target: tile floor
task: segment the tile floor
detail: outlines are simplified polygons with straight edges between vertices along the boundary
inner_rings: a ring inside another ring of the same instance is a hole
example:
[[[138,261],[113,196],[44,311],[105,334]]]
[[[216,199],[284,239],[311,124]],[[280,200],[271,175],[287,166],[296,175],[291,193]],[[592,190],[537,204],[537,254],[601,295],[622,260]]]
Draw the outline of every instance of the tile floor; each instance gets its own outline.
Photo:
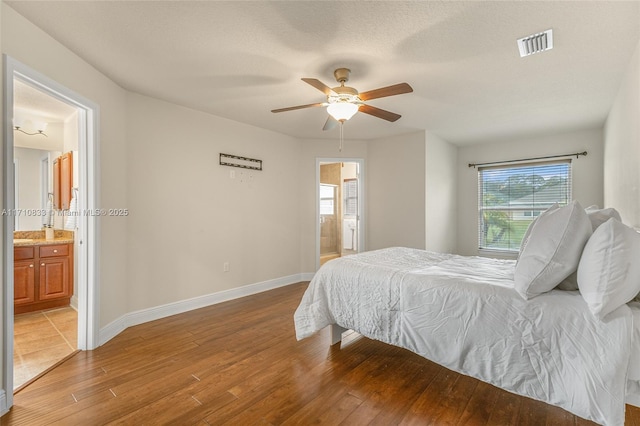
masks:
[[[72,307],[66,307],[45,311],[16,315],[14,319],[14,390],[76,350],[77,346],[77,313]]]

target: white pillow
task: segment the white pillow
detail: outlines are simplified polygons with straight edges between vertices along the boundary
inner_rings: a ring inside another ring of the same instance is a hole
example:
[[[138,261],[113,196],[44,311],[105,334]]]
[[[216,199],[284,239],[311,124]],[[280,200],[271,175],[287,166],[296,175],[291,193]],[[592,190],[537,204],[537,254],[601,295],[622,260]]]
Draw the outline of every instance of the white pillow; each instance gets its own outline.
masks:
[[[585,209],[588,216],[592,224],[592,230],[595,231],[597,227],[609,220],[610,218],[614,218],[621,222],[622,222],[621,217],[618,211],[613,208],[599,209],[597,205],[592,205]]]
[[[527,244],[529,240],[532,230],[539,216],[535,217],[529,225],[521,241],[521,244],[518,256],[518,260],[520,256],[520,255]],[[554,210],[559,208],[559,204],[555,203],[546,210],[542,214],[549,211]]]
[[[633,229],[623,224],[617,220],[612,218],[598,227],[586,245],[578,269],[578,284],[580,292],[595,316],[602,319],[611,312],[635,298],[640,292],[640,234]]]
[[[620,221],[621,219],[619,212],[613,208],[600,209],[597,205],[593,205],[586,208],[585,210],[591,222],[593,232],[602,224],[613,217]],[[577,270],[560,283],[556,288],[561,290],[570,291],[574,291],[579,289],[577,281]]]
[[[577,269],[583,249],[592,232],[591,223],[585,211],[578,202],[574,201],[566,206],[556,209],[547,210],[540,215],[532,229],[527,243],[523,249],[515,268],[514,283],[516,291],[525,299],[529,299],[545,292],[550,291]]]

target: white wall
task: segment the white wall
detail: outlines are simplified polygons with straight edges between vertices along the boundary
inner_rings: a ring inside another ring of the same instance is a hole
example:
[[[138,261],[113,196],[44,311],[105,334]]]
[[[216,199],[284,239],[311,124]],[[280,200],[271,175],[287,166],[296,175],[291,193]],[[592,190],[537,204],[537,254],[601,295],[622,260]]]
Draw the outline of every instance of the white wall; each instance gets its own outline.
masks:
[[[132,284],[128,290],[127,311],[133,311],[300,273],[298,162],[299,146],[293,138],[135,94],[127,96],[127,132],[130,142],[126,151],[128,184],[127,205],[130,212],[127,237],[128,257],[133,260],[127,265],[127,277]],[[218,165],[220,152],[263,160],[263,172]],[[230,272],[223,272],[224,262],[229,262]]]
[[[573,192],[573,199],[577,200],[585,207],[596,204],[603,206],[603,134],[601,129],[596,129],[563,133],[547,136],[533,137],[503,142],[462,147],[458,151],[458,253],[462,255],[478,255],[478,234],[477,169],[468,167],[468,163],[478,163],[520,159],[587,151],[589,155],[572,160]]]
[[[368,219],[367,230],[367,249],[371,250],[394,246],[403,246],[424,249],[425,245],[425,131],[410,134],[368,141],[369,157],[369,165],[367,169],[367,215]]]
[[[79,145],[78,122],[79,118],[77,109],[73,114],[66,119],[64,123],[64,137],[63,152],[73,151],[72,187],[78,188],[79,182],[79,166],[78,162],[79,160],[78,153]]]
[[[440,252],[453,253],[457,252],[457,181],[458,177],[457,168],[457,147],[441,139],[437,135],[426,132],[426,153],[425,166],[426,170],[425,183],[425,228],[426,232],[425,243],[426,250]]]
[[[636,228],[640,228],[640,43],[639,43],[628,67],[627,71],[605,125],[604,138],[605,142],[604,157],[604,196],[606,204],[618,208],[624,222]]]
[[[73,151],[77,151],[79,148],[78,121],[78,112],[77,110],[69,116],[65,121],[63,126],[63,152]]]
[[[26,148],[15,147],[14,152],[14,158],[17,162],[18,202],[17,209],[26,209],[31,214],[24,213],[19,215],[16,230],[40,230],[46,218],[39,214],[43,208],[41,194],[41,160],[48,158],[48,151]]]

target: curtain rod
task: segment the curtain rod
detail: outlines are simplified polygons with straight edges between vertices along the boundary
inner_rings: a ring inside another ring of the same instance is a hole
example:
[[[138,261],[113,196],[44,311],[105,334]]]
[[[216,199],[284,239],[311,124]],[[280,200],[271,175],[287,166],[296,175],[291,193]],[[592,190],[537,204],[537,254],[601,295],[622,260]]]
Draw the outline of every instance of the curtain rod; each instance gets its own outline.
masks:
[[[528,161],[549,159],[576,156],[577,159],[580,156],[586,156],[588,151],[583,151],[585,152],[581,152],[570,154],[558,155],[541,157],[527,158],[528,159],[511,160],[494,162],[482,163],[469,163],[468,167],[476,168],[478,166],[495,165],[502,164],[523,162]]]

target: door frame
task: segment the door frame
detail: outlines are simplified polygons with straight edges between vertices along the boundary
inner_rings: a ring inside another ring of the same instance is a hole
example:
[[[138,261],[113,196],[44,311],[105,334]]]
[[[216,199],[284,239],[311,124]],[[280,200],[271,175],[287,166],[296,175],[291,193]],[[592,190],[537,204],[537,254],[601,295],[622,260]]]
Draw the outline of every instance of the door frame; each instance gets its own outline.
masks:
[[[98,239],[100,226],[99,216],[83,213],[98,211],[97,207],[99,198],[99,106],[95,103],[7,55],[3,55],[3,134],[4,138],[3,155],[3,208],[9,211],[15,208],[14,168],[13,163],[14,147],[13,128],[14,78],[34,87],[43,92],[78,109],[78,154],[79,158],[78,227],[76,235],[77,259],[77,287],[75,291],[78,298],[78,349],[85,350],[93,349],[99,345],[99,251]],[[2,219],[3,233],[3,273],[2,356],[2,389],[5,393],[5,406],[0,407],[0,412],[6,412],[13,404],[13,336],[14,332],[13,285],[13,237],[14,225],[12,216],[4,215]]]
[[[321,232],[320,219],[320,168],[321,164],[330,163],[358,163],[358,201],[357,242],[358,252],[365,251],[366,249],[365,221],[366,217],[364,208],[365,204],[364,180],[365,176],[365,161],[361,158],[345,158],[333,157],[331,158],[316,158],[315,189],[316,196],[315,221],[316,226],[315,247],[315,262],[316,272],[320,267],[320,236]]]

